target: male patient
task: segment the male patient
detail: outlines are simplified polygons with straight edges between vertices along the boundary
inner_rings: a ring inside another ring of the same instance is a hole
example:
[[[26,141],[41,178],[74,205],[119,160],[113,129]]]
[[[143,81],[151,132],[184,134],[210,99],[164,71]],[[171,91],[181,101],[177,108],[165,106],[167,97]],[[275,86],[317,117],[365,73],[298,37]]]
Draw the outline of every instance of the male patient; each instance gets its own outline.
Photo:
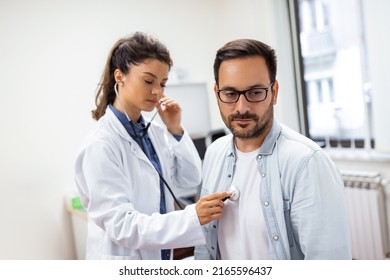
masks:
[[[218,50],[214,64],[215,85],[214,89],[223,121],[232,133],[217,140],[209,147],[205,155],[202,194],[224,191],[230,186],[236,186],[234,200],[227,199],[221,218],[203,226],[208,245],[196,247],[194,259],[351,259],[351,247],[342,179],[334,164],[319,146],[306,137],[290,129],[274,118],[274,106],[278,100],[279,84],[276,78],[277,66],[275,51],[267,45],[256,40],[245,39],[229,42]]]

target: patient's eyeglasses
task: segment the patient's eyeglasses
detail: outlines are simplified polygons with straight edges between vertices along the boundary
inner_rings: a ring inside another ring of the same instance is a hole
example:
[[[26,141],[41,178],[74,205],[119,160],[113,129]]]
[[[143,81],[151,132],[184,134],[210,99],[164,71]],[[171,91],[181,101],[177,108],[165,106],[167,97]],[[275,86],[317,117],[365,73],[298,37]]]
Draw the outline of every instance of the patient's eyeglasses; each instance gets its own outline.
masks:
[[[255,87],[242,91],[240,91],[232,89],[222,89],[217,91],[220,101],[224,103],[231,103],[229,104],[235,103],[238,101],[241,95],[244,95],[246,100],[249,102],[256,103],[264,101],[267,97],[267,93],[274,83],[275,82],[271,82],[269,86],[265,88],[263,87]]]

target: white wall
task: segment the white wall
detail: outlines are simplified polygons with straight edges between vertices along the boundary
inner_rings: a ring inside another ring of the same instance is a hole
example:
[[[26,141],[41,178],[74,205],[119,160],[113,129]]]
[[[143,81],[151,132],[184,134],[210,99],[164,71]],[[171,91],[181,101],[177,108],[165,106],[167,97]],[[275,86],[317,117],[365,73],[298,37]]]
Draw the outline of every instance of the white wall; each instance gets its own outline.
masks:
[[[390,38],[388,29],[389,21],[390,1],[382,0],[362,0],[366,19],[366,26],[369,63],[369,69],[371,76],[372,83],[373,101],[374,135],[376,138],[376,150],[390,153],[390,129],[389,122],[387,118],[390,106],[390,83],[388,66],[390,62]]]
[[[131,0],[101,1],[0,0],[0,92],[2,108],[0,112],[1,143],[0,148],[0,202],[1,208],[0,259],[71,259],[75,257],[69,217],[64,207],[64,196],[75,189],[73,177],[73,164],[78,148],[93,123],[89,112],[93,108],[95,91],[109,50],[116,40],[137,30],[149,32],[160,38],[170,49],[176,67],[187,69],[192,82],[207,82],[210,90],[211,124],[215,129],[222,126],[212,91],[213,83],[212,63],[216,50],[228,40],[245,37],[251,37],[273,42],[273,26],[265,21],[273,17],[263,12],[273,5],[271,1],[236,0],[138,1]]]

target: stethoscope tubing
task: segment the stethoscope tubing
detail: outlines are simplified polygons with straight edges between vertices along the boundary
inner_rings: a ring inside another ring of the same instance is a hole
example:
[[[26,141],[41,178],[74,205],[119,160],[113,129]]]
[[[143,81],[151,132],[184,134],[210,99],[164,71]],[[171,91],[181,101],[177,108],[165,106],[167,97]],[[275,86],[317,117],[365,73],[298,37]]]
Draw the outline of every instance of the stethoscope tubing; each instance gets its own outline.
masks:
[[[140,135],[137,133],[132,120],[131,120],[127,114],[125,109],[119,97],[119,95],[117,89],[117,83],[115,83],[114,88],[115,93],[118,99],[119,103],[131,126],[134,134],[138,139],[141,144],[141,148],[145,155],[147,155],[146,153],[146,149],[143,141],[151,124],[153,120],[156,116],[158,112],[158,108],[152,117],[149,122],[142,131],[142,134]],[[162,175],[157,169],[153,166],[160,178],[160,179],[167,188],[174,200],[178,207],[182,210],[184,209],[183,205],[180,203],[174,194],[171,188]],[[162,103],[159,103],[159,107],[160,105]]]

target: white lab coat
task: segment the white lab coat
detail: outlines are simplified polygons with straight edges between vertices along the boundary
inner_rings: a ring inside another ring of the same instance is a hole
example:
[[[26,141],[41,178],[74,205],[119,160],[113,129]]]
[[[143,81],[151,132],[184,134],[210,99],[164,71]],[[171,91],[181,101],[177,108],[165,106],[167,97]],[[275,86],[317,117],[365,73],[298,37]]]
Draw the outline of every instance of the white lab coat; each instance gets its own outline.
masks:
[[[182,211],[174,211],[173,199],[165,186],[165,191],[167,214],[159,215],[160,189],[160,180],[158,174],[139,146],[131,137],[109,107],[107,107],[106,114],[101,118],[81,149],[75,164],[75,178],[81,199],[89,216],[86,259],[161,259],[160,250],[200,245],[205,243],[204,237],[194,204],[188,206]],[[163,172],[163,176],[170,186],[175,185],[182,187],[194,187],[200,184],[201,178],[201,161],[194,145],[186,131],[179,142],[163,127],[152,123],[148,131],[149,136],[160,160]]]

